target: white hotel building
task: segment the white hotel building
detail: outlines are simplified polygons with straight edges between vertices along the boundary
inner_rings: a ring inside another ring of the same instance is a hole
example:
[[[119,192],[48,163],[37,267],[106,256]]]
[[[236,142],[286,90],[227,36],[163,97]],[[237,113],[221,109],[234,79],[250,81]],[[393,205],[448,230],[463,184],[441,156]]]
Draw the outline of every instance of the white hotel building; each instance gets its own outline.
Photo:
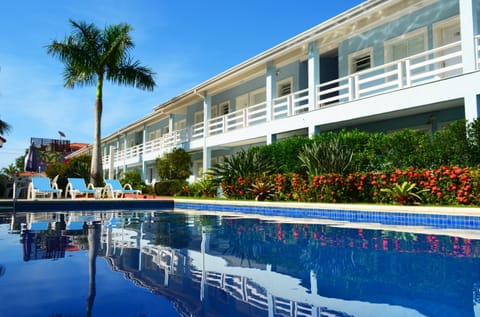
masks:
[[[310,136],[314,134],[344,128],[371,131],[390,131],[406,128],[434,131],[455,120],[477,118],[479,110],[480,72],[478,22],[480,0],[368,0],[355,7],[231,68],[154,108],[151,114],[137,120],[102,139],[104,173],[110,176],[133,169],[140,170],[147,184],[158,179],[155,159],[179,146],[189,152],[194,163],[192,181],[223,157],[248,146],[267,144],[295,135]],[[87,153],[91,147],[75,152],[75,156]]]

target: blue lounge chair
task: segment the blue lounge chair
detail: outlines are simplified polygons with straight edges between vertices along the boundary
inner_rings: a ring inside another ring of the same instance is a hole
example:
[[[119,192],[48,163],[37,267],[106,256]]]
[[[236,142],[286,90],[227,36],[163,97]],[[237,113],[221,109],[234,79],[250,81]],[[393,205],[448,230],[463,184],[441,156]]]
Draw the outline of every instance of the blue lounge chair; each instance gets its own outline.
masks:
[[[75,199],[77,195],[84,195],[87,199],[89,194],[92,194],[92,197],[95,197],[97,194],[97,190],[93,187],[92,183],[87,186],[84,179],[82,178],[68,178],[68,182],[67,186],[65,190],[65,197],[66,199],[70,193],[71,199]]]
[[[52,199],[54,194],[57,194],[57,198],[61,198],[62,190],[58,189],[57,183],[51,183],[49,177],[45,177],[33,176],[31,182],[28,187],[27,196],[28,199],[35,199],[40,196],[48,197]]]
[[[125,184],[122,188],[122,186],[118,179],[108,179],[106,180],[105,181],[106,185],[104,191],[108,196],[108,197],[115,198],[123,198],[125,194],[135,194],[135,198],[137,198],[138,194],[141,194],[141,191],[139,190],[132,189],[132,186],[129,184]]]

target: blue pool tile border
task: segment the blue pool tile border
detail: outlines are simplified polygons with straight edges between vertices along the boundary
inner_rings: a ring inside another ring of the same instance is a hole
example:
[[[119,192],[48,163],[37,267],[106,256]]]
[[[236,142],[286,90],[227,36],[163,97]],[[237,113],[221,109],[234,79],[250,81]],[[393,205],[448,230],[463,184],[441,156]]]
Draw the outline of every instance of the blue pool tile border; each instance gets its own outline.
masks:
[[[441,214],[418,213],[412,212],[395,212],[369,211],[350,209],[308,208],[301,208],[277,206],[266,206],[226,204],[183,202],[175,201],[175,208],[183,209],[202,210],[221,212],[238,212],[248,214],[257,214],[265,216],[281,216],[295,218],[312,218],[359,223],[378,223],[388,225],[411,226],[423,226],[437,228],[468,229],[480,230],[480,216]]]

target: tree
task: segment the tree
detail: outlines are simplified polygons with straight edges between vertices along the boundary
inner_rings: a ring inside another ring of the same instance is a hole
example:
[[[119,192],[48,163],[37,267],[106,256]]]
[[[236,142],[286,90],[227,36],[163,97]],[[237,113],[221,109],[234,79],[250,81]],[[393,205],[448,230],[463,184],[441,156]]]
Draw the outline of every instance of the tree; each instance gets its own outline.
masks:
[[[77,86],[91,86],[96,85],[96,97],[94,109],[95,124],[92,151],[92,158],[90,174],[91,182],[100,187],[103,182],[101,151],[101,118],[103,110],[103,88],[104,80],[108,80],[118,85],[131,86],[144,90],[152,91],[155,87],[154,72],[131,58],[129,51],[134,48],[134,44],[130,36],[131,26],[123,23],[107,26],[102,31],[94,25],[70,20],[72,28],[72,33],[62,41],[53,41],[47,48],[47,53],[57,58],[65,64],[64,77],[64,87],[73,89]]]
[[[181,180],[183,181],[189,177],[191,173],[190,168],[191,170],[192,163],[190,155],[182,148],[176,148],[171,152],[166,154],[161,158],[157,158],[157,167],[159,176],[165,180]]]
[[[9,180],[12,180],[15,175],[19,172],[18,168],[13,164],[11,164],[7,167],[2,169],[1,174],[5,175]]]
[[[5,134],[11,131],[12,127],[6,122],[2,120],[0,120],[0,135]]]

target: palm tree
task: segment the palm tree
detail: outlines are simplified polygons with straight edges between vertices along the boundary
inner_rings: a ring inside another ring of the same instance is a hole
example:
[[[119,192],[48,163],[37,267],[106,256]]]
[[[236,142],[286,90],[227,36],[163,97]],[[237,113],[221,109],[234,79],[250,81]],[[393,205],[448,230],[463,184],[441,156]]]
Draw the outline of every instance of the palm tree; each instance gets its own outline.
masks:
[[[19,170],[18,169],[14,164],[11,164],[7,167],[2,169],[0,175],[4,175],[9,179],[7,180],[12,180],[13,178]]]
[[[104,80],[108,80],[118,85],[131,86],[144,90],[152,91],[155,86],[154,72],[131,58],[129,51],[134,48],[134,44],[130,36],[131,26],[123,23],[107,26],[102,31],[94,25],[70,20],[73,32],[61,42],[54,40],[47,48],[47,53],[57,58],[65,64],[64,77],[64,86],[68,88],[75,88],[75,86],[91,86],[96,85],[96,98],[94,110],[95,118],[94,138],[92,151],[91,182],[98,186],[103,186],[103,179],[101,153],[101,119],[103,108],[102,95]]]
[[[10,125],[6,122],[2,120],[0,120],[0,135],[6,134],[6,133],[10,132],[12,128],[11,125]]]

